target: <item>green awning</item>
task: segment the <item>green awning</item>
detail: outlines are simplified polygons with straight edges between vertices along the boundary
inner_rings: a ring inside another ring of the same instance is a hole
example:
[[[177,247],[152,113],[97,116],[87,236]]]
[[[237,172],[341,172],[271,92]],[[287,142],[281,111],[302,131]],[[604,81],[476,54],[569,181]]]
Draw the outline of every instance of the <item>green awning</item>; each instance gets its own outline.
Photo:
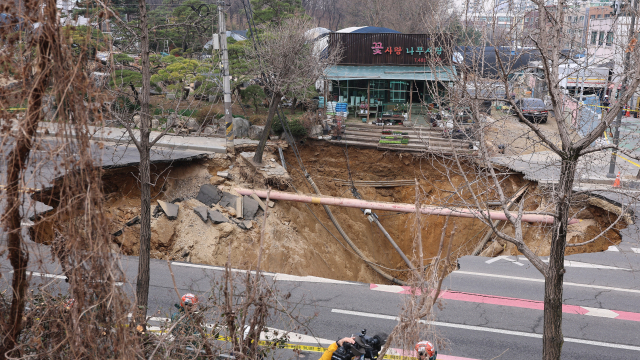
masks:
[[[356,66],[339,65],[328,68],[325,72],[326,78],[330,80],[349,80],[372,79],[395,80],[404,80],[453,81],[456,75],[456,71],[454,66],[438,66],[434,67],[422,66]]]

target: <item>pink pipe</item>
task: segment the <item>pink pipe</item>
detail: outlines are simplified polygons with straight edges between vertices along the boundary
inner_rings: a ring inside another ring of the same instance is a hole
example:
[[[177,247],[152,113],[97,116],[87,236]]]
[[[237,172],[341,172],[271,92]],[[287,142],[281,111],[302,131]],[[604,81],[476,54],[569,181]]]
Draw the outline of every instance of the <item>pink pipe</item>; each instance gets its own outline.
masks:
[[[413,213],[415,212],[415,205],[411,204],[403,204],[375,201],[369,201],[354,199],[323,196],[314,196],[275,191],[270,191],[270,199],[300,202],[307,203],[377,210]],[[482,218],[481,213],[489,214],[490,219],[495,220],[508,220],[503,211],[484,211],[472,210],[464,208],[445,208],[434,206],[429,206],[423,205],[421,208],[421,214],[446,216],[447,215],[469,218]],[[533,223],[553,223],[554,218],[548,215],[528,214],[522,214],[522,221]],[[254,193],[261,198],[267,198],[267,190],[254,190],[242,188],[234,188],[239,194],[249,196]],[[569,224],[578,223],[579,219],[570,219]],[[511,212],[512,216],[516,219],[517,213]]]

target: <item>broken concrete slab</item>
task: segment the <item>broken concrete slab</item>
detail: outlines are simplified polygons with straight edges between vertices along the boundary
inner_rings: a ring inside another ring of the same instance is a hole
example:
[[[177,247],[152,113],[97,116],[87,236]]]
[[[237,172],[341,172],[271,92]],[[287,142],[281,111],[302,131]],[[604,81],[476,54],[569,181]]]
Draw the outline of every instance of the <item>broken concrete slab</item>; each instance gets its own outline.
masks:
[[[260,204],[251,197],[245,195],[243,198],[243,209],[242,215],[243,213],[243,218],[248,220],[252,220],[254,219],[259,208]]]
[[[126,226],[132,226],[140,223],[140,219],[139,215],[133,218],[125,223]]]
[[[206,223],[208,219],[208,207],[206,206],[201,206],[193,209],[196,214],[200,217],[202,221]]]
[[[273,201],[269,201],[268,204],[269,207],[272,208],[276,205],[275,204]]]
[[[237,196],[231,194],[227,192],[223,192],[223,193],[222,197],[218,203],[220,206],[225,207],[230,207],[235,208],[237,203]]]
[[[265,210],[266,212],[266,206],[258,196],[254,193],[252,195],[251,193],[251,198],[257,202],[264,212]]]
[[[211,220],[213,224],[217,224],[229,222],[229,220],[221,213],[217,210],[213,210],[209,209],[208,212],[208,216]]]
[[[203,184],[200,188],[198,195],[196,196],[196,200],[197,200],[209,207],[213,204],[217,204],[222,198],[222,193],[216,186],[208,184]]]
[[[249,230],[252,226],[251,221],[246,220],[244,221],[231,218],[230,217],[231,222],[235,224],[240,228],[244,230]],[[248,227],[246,223],[250,223]]]
[[[159,200],[158,199],[158,203],[162,210],[165,214],[169,220],[173,220],[177,219],[179,208],[179,206],[175,204],[169,203],[171,202],[166,202]]]
[[[242,222],[246,229],[249,230],[251,229],[253,225],[252,221],[248,220],[246,220]]]
[[[217,176],[222,177],[220,178],[231,179],[228,171],[218,171],[217,174]]]

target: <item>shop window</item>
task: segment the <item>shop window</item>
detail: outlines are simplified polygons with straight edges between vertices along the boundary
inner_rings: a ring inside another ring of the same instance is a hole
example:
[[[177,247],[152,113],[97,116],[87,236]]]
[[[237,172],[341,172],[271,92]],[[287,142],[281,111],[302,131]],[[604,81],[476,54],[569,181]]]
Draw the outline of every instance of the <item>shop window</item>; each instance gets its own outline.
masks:
[[[401,103],[406,101],[407,82],[399,81],[390,81],[390,101],[392,102]]]
[[[370,80],[370,98],[373,99],[378,100],[382,102],[385,102],[386,100],[385,96],[387,88],[387,81],[385,80]]]

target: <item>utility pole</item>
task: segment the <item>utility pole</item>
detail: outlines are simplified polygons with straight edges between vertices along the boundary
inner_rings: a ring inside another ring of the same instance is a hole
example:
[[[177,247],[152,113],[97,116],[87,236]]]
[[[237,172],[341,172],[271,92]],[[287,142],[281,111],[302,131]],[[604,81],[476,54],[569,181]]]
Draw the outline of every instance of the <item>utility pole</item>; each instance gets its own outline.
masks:
[[[223,86],[224,96],[224,115],[226,134],[226,147],[227,153],[235,154],[234,141],[234,134],[231,103],[231,92],[230,85],[229,64],[226,33],[226,22],[224,8],[226,5],[224,0],[217,2],[218,8],[219,22],[218,24],[222,57]]]
[[[627,75],[629,70],[631,51],[625,53],[624,64],[623,82],[620,94],[624,94],[627,89],[628,77]],[[635,36],[635,29],[636,15],[638,0],[632,0],[633,4],[631,14],[631,20],[629,30],[629,45],[631,42]],[[619,145],[619,129],[621,125],[623,109],[621,108],[617,116],[615,123],[615,128],[613,142],[616,147]],[[615,168],[616,164],[617,150],[613,148],[610,163],[609,171],[607,175],[608,178],[615,178]]]

